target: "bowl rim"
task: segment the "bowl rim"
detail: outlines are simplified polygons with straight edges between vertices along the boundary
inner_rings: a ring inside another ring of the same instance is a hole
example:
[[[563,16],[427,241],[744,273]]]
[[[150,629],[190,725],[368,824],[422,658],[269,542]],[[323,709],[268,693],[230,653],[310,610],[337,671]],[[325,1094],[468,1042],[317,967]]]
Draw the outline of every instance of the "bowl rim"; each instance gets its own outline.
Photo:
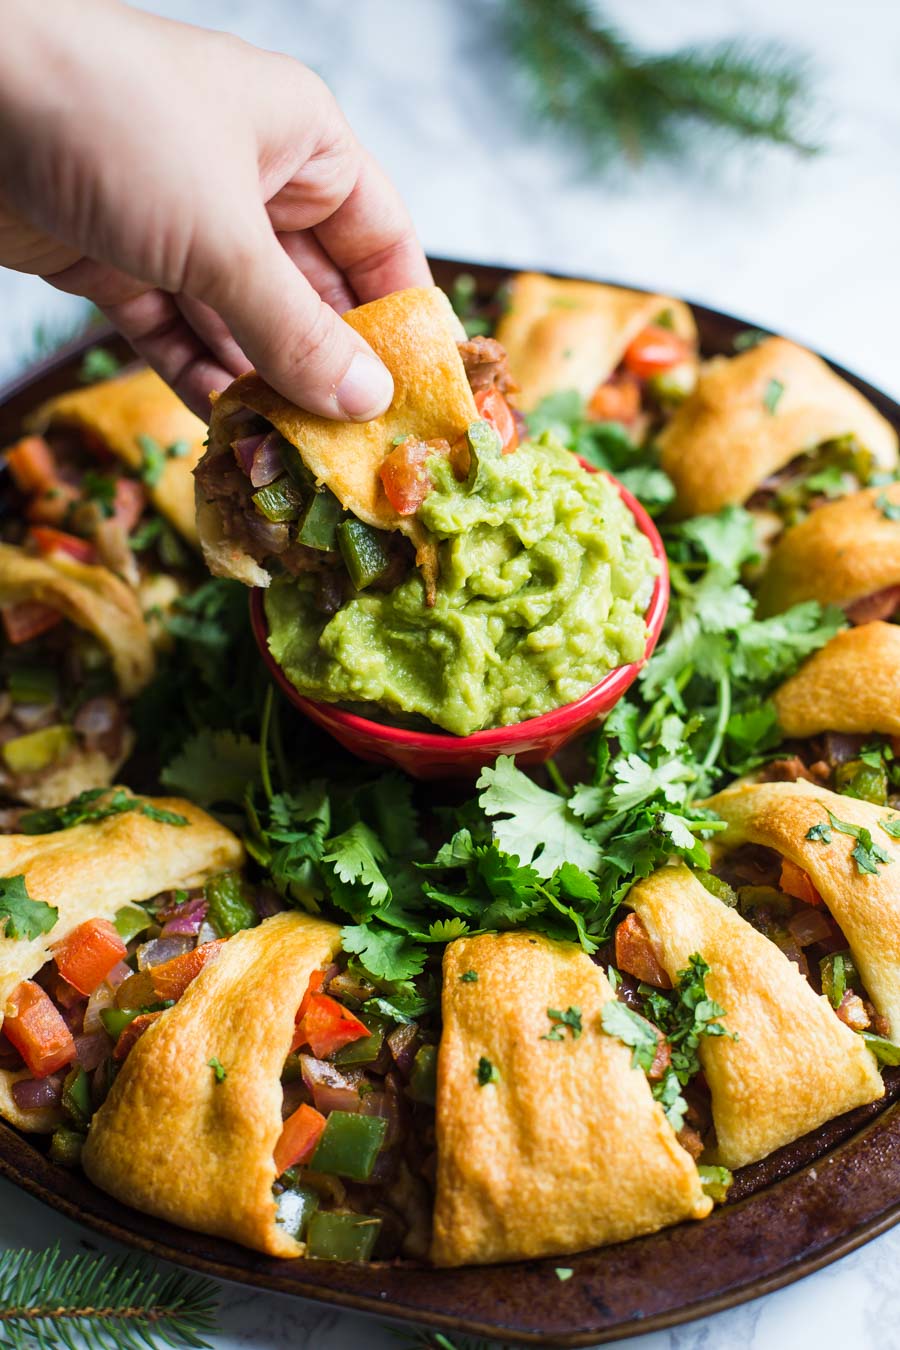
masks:
[[[614,668],[576,700],[529,719],[460,736],[447,732],[426,732],[391,726],[341,708],[338,704],[311,698],[296,689],[269,649],[264,601],[267,588],[253,587],[250,594],[250,615],[253,635],[268,670],[293,705],[305,713],[309,708],[354,736],[380,741],[383,745],[408,751],[445,753],[456,750],[463,755],[473,752],[495,755],[514,753],[521,741],[558,735],[585,722],[596,712],[609,710],[621,698],[650,658],[658,642],[667,613],[670,591],[668,560],[659,530],[646,509],[611,472],[595,468],[575,455],[587,472],[601,474],[614,486],[643,536],[649,541],[658,569],[644,619],[648,633],[643,654],[638,660]]]

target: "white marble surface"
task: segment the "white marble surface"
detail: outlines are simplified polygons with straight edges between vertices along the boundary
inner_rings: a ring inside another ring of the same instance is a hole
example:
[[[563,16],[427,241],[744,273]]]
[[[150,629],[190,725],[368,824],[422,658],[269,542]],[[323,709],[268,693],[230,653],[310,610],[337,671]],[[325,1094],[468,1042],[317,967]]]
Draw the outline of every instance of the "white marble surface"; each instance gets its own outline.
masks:
[[[536,134],[518,112],[493,36],[496,7],[487,0],[158,0],[150,6],[171,16],[234,31],[262,45],[289,51],[315,67],[332,85],[361,135],[397,180],[412,209],[425,244],[433,253],[599,274],[690,296],[800,337],[900,396],[896,333],[900,304],[897,240],[900,215],[900,7],[895,0],[857,0],[852,9],[834,0],[646,0],[639,8],[618,0],[607,5],[640,41],[663,46],[726,35],[771,36],[806,46],[818,69],[822,108],[817,125],[829,152],[810,162],[767,151],[702,172],[656,166],[614,181],[589,175],[558,141]],[[629,1342],[638,1350],[781,1350],[826,1345],[878,1350],[900,1347],[899,1229],[794,1287],[702,1322]],[[369,1322],[282,1298],[224,1289],[217,1350],[251,1346],[256,1350],[398,1350],[408,1339]],[[28,356],[36,323],[57,330],[72,321],[74,303],[32,279],[0,274],[0,379]],[[59,1238],[72,1251],[82,1236],[78,1230],[0,1182],[0,1245],[44,1245]],[[469,131],[472,120],[490,131],[478,138]]]

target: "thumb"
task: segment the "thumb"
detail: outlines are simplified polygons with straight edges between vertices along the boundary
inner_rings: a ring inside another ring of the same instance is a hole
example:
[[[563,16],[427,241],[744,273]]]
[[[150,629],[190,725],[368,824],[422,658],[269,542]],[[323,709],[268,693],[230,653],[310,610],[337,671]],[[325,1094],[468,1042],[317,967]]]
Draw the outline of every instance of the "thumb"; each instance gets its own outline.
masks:
[[[284,250],[265,215],[264,224],[251,235],[243,234],[236,254],[218,258],[207,281],[192,286],[190,272],[184,290],[216,310],[260,375],[287,399],[308,411],[331,418],[366,422],[388,408],[394,391],[391,374],[363,339],[322,300]]]

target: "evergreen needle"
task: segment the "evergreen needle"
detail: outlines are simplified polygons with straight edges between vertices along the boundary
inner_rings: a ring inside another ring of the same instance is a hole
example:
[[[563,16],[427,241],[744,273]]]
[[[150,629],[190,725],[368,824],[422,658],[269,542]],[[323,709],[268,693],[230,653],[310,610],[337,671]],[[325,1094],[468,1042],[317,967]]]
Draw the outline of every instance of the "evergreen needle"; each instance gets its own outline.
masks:
[[[205,1350],[209,1344],[201,1337],[215,1332],[216,1289],[209,1280],[182,1272],[163,1273],[147,1258],[134,1257],[121,1260],[112,1256],[79,1254],[63,1259],[57,1245],[43,1251],[11,1250],[0,1253],[0,1350],[141,1350],[185,1346]]]

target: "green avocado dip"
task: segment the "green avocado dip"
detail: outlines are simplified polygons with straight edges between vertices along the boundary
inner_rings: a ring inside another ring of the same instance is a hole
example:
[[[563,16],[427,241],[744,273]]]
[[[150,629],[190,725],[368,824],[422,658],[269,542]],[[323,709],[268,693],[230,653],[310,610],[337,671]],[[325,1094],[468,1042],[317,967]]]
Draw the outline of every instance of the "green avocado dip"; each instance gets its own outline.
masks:
[[[301,694],[323,701],[373,705],[392,717],[421,716],[440,729],[460,735],[531,718],[576,700],[614,668],[641,658],[648,634],[644,620],[657,569],[650,546],[610,482],[601,474],[590,474],[547,432],[539,441],[522,443],[514,453],[502,455],[498,447],[478,456],[465,482],[457,481],[449,460],[436,455],[426,463],[433,487],[418,510],[418,518],[439,542],[440,570],[434,606],[427,607],[424,580],[415,568],[394,590],[356,590],[330,618],[316,610],[313,577],[280,575],[265,594],[272,655]]]

